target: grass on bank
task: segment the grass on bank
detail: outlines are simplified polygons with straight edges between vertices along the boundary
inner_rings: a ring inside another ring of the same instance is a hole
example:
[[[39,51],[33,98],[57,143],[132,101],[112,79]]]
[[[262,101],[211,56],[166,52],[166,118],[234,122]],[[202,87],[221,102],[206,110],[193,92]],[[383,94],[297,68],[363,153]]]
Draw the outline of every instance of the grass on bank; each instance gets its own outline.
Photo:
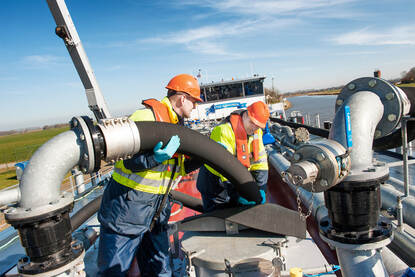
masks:
[[[2,136],[0,136],[0,164],[27,160],[37,149],[47,141],[53,137],[65,131],[69,130],[69,127],[61,127],[59,128],[55,128],[37,131],[21,134],[17,134]]]
[[[0,190],[1,190],[12,185],[14,185],[18,183],[18,181],[16,177],[16,173],[15,169],[9,169],[11,170],[7,170],[0,172]]]
[[[415,87],[415,83],[409,83],[407,84],[399,84],[398,87]]]

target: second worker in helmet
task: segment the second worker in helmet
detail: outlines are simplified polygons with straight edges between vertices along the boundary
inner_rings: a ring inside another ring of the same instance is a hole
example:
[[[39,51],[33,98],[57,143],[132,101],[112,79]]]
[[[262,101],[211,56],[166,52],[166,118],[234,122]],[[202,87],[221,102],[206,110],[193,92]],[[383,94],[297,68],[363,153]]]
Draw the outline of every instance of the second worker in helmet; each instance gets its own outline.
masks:
[[[262,198],[262,203],[265,203],[266,187],[268,176],[268,167],[267,156],[262,139],[262,129],[265,127],[270,114],[267,106],[263,101],[259,101],[252,104],[245,110],[239,110],[232,113],[224,122],[213,129],[210,138],[219,143],[235,156],[250,172],[253,176],[259,188]],[[239,205],[246,205],[255,204],[255,202],[250,202],[239,196],[233,184],[211,167],[205,164],[200,169],[197,182],[197,187],[202,196],[204,212],[209,212],[217,209],[231,207]]]

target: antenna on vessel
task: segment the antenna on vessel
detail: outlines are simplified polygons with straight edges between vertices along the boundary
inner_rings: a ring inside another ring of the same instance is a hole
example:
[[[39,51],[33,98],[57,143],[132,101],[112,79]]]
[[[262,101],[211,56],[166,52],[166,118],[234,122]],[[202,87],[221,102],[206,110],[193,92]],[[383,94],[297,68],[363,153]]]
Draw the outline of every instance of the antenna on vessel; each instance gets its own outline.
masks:
[[[202,75],[201,74],[201,69],[198,69],[198,73],[197,76],[196,76],[200,84],[202,83],[201,80]]]

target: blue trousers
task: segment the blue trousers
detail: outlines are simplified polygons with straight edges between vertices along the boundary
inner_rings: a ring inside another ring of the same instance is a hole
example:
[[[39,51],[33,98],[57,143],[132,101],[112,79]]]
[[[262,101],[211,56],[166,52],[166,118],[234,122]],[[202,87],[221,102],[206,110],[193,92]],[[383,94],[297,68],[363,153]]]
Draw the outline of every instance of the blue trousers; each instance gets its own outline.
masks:
[[[167,231],[159,228],[154,228],[155,230],[146,232],[137,236],[131,235],[120,235],[108,229],[101,227],[98,257],[99,276],[126,276],[135,255],[141,272],[141,276],[153,276],[168,277],[172,276],[169,255],[169,241]]]

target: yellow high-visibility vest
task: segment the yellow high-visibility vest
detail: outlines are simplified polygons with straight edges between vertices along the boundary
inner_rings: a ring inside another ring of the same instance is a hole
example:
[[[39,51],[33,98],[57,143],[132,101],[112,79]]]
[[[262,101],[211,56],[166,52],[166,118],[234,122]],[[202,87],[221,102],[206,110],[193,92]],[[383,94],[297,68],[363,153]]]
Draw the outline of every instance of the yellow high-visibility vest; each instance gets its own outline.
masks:
[[[210,138],[217,142],[221,142],[232,155],[236,156],[236,144],[235,135],[232,128],[231,124],[229,122],[216,126],[212,131]],[[267,154],[266,153],[262,138],[263,133],[261,129],[258,130],[259,142],[259,160],[255,161],[252,154],[253,151],[252,146],[252,142],[255,136],[253,135],[248,136],[248,152],[250,156],[250,166],[248,169],[249,171],[262,170],[268,170]],[[205,164],[204,166],[213,174],[221,178],[222,182],[228,180],[211,167]]]
[[[138,172],[133,172],[124,167],[124,161],[117,161],[115,164],[114,171],[112,175],[112,178],[119,183],[125,186],[141,191],[154,194],[165,194],[170,180],[172,177],[174,165],[177,159],[176,169],[173,178],[176,178],[180,175],[184,176],[186,174],[184,170],[184,155],[179,154],[177,158],[173,159],[167,160],[155,167],[150,169]],[[140,109],[133,113],[130,117],[131,120],[136,121],[156,121],[153,112],[149,109]],[[167,107],[171,123],[177,124],[178,120],[177,114],[174,111],[168,98],[166,97],[160,102]]]

